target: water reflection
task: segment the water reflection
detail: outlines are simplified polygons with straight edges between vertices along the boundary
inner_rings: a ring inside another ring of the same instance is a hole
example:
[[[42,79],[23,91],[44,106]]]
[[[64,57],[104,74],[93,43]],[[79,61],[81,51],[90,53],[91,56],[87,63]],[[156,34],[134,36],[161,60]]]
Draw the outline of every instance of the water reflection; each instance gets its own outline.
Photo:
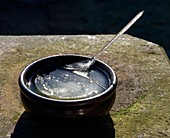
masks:
[[[100,121],[87,123],[88,122],[81,124],[73,121],[67,120],[58,119],[54,120],[51,118],[41,118],[32,114],[25,112],[21,115],[21,116],[16,125],[13,133],[11,137],[12,138],[57,138],[55,137],[64,138],[113,138],[115,137],[115,133],[114,124],[109,114],[107,115],[102,119]]]

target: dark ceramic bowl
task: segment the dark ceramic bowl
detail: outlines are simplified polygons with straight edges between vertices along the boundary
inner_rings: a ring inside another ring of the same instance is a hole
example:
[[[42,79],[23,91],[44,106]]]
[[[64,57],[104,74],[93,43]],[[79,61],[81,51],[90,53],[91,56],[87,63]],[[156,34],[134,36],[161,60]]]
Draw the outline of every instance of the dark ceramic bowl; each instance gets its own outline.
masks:
[[[51,56],[43,58],[33,62],[26,67],[21,73],[19,79],[19,84],[21,92],[21,99],[25,109],[28,112],[33,113],[37,115],[44,116],[51,116],[59,118],[66,118],[70,119],[79,118],[93,118],[102,117],[109,113],[114,103],[116,95],[116,91],[117,78],[115,73],[108,65],[104,63],[99,60],[96,60],[96,61],[92,67],[93,68],[97,68],[104,72],[109,80],[109,84],[107,89],[101,93],[91,97],[80,99],[70,100],[54,99],[43,96],[39,94],[34,89],[35,85],[34,87],[33,79],[39,72],[43,72],[43,70],[47,70],[51,68],[58,67],[83,60],[89,59],[90,57],[83,56],[77,55],[53,55],[55,56]]]

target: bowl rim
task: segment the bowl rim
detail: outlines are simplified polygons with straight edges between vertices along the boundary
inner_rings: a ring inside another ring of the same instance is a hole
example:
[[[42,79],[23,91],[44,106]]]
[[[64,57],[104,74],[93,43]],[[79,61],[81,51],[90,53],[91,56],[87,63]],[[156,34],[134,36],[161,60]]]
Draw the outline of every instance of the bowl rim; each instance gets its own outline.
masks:
[[[29,69],[30,68],[35,64],[39,62],[47,59],[59,57],[64,56],[73,56],[86,58],[90,58],[90,56],[86,56],[77,54],[61,54],[59,55],[52,55],[41,58],[32,62],[25,67],[22,71],[19,77],[19,83],[21,91],[22,89],[21,87],[29,93],[37,97],[38,98],[42,98],[40,99],[47,100],[53,102],[59,102],[68,103],[81,102],[88,101],[94,99],[99,98],[103,95],[107,94],[111,89],[115,89],[117,84],[117,76],[113,69],[108,65],[102,61],[98,59],[95,60],[98,62],[99,62],[105,66],[110,70],[113,75],[113,81],[111,81],[111,83],[109,87],[104,91],[103,92],[98,94],[91,97],[84,98],[80,99],[70,99],[72,100],[66,99],[61,99],[49,98],[36,93],[29,89],[27,85],[25,84],[24,77],[27,72]],[[23,93],[26,93],[22,91],[23,94],[26,95]]]

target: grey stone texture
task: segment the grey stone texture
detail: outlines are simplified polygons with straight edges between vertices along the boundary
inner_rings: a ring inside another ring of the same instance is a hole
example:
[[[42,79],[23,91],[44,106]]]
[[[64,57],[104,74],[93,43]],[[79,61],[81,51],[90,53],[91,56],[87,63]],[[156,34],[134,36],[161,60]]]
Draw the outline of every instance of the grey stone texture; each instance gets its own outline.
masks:
[[[170,131],[169,126],[170,122],[169,118],[170,110],[169,106],[170,102],[169,98],[170,96],[170,85],[169,87],[170,79],[170,69],[169,60],[166,56],[163,49],[158,45],[151,42],[127,35],[123,35],[106,51],[98,58],[112,67],[116,71],[118,78],[117,95],[115,104],[110,112],[110,116],[113,120],[115,124],[116,137],[125,137],[129,138],[134,137],[170,137]],[[0,36],[0,114],[0,138],[9,138],[19,118],[24,110],[20,100],[20,93],[18,85],[18,76],[24,67],[35,60],[43,57],[55,54],[78,54],[91,56],[100,49],[107,42],[114,36],[112,35],[51,35],[47,36]],[[20,132],[17,134],[22,134],[22,126]],[[83,132],[89,131],[87,127]],[[28,123],[33,125],[34,121]],[[101,129],[101,133],[105,130]],[[113,126],[111,124],[111,131]],[[53,131],[57,133],[57,130]],[[106,138],[106,135],[102,136]],[[32,132],[26,131],[30,133]]]

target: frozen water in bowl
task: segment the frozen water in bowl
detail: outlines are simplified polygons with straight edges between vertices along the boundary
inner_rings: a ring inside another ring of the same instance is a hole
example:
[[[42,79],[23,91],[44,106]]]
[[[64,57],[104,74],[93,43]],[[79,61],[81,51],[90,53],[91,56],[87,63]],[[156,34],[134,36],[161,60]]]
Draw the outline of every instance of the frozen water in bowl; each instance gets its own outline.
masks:
[[[53,71],[40,74],[40,73],[35,76],[34,82],[35,86],[38,91],[38,93],[44,96],[45,96],[56,99],[62,99],[66,100],[81,99],[91,97],[101,93],[106,90],[109,86],[109,80],[107,74],[106,74],[101,70],[97,68],[89,70],[87,71],[89,72],[83,72],[79,73],[62,68],[56,68]]]

